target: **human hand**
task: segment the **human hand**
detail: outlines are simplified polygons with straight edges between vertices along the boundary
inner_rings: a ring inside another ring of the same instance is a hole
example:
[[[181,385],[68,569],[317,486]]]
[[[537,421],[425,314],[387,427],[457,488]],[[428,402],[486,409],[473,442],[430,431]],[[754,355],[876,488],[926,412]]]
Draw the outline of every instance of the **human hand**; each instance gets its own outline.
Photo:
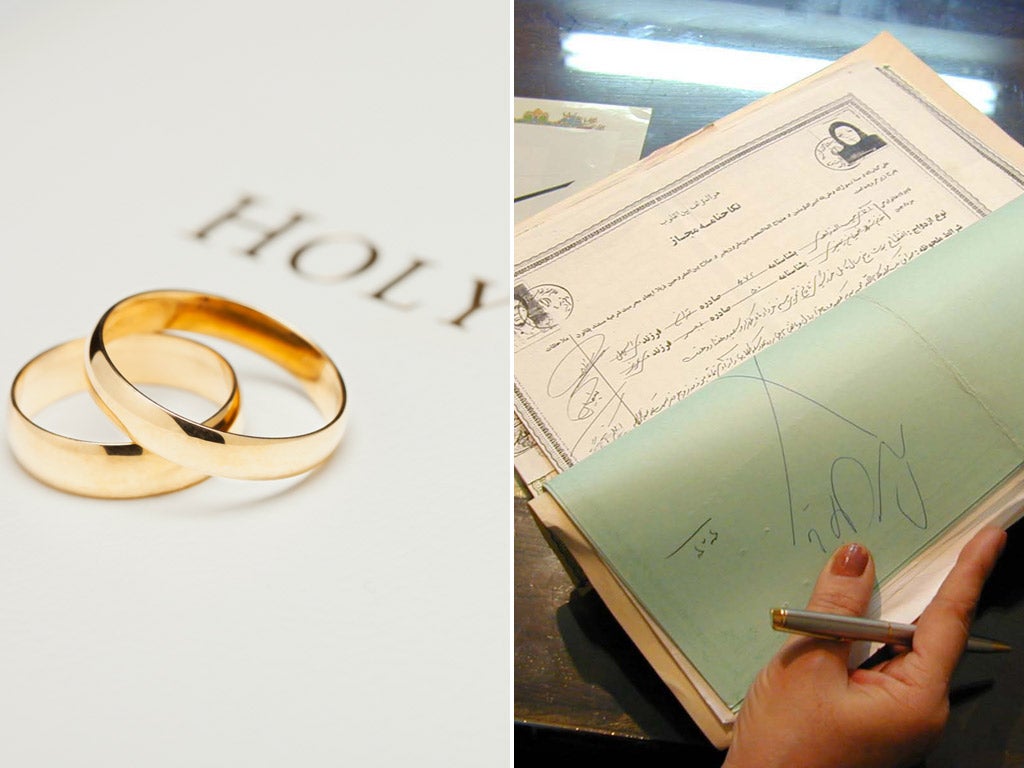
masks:
[[[948,718],[949,679],[964,649],[977,600],[985,582],[1005,544],[1006,532],[986,527],[972,538],[918,621],[911,649],[872,668],[848,670],[850,643],[802,636],[791,638],[759,674],[749,690],[738,715],[733,741],[724,764],[725,768],[769,767],[813,768],[906,766],[920,760],[938,739]],[[851,543],[837,550],[819,577],[807,606],[811,610],[858,616],[866,612],[875,578],[874,561],[865,546]]]

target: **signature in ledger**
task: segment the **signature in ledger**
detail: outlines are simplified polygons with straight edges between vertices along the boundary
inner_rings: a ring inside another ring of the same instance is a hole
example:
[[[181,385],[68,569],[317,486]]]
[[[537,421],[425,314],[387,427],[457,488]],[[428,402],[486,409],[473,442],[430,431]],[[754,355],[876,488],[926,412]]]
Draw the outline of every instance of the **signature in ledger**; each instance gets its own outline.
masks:
[[[922,492],[912,470],[906,436],[902,424],[898,424],[898,438],[890,442],[871,429],[846,417],[814,398],[764,376],[756,356],[753,360],[758,375],[728,374],[722,378],[748,378],[759,382],[764,389],[775,428],[788,501],[788,509],[792,543],[797,544],[797,500],[786,449],[787,443],[786,431],[780,418],[777,397],[786,392],[819,414],[828,416],[837,426],[846,425],[859,435],[857,450],[845,448],[836,451],[825,473],[814,482],[816,486],[825,490],[826,505],[823,510],[810,503],[800,507],[800,518],[821,520],[808,526],[801,536],[825,552],[829,551],[823,539],[831,535],[837,542],[850,533],[858,534],[872,524],[892,521],[923,530],[928,528],[928,515]]]
[[[925,531],[930,523],[923,493],[913,472],[907,436],[901,423],[893,427],[894,439],[884,439],[878,432],[843,415],[811,396],[764,376],[757,358],[752,357],[757,374],[726,373],[721,379],[746,379],[760,386],[764,392],[776,439],[778,464],[785,493],[792,546],[811,544],[826,553],[837,543],[852,535],[862,534],[872,525],[905,526]],[[793,458],[796,450],[787,426],[816,416],[825,418],[822,443],[833,440],[835,448],[820,452],[810,472],[798,477]],[[718,536],[709,537],[709,518],[683,541],[669,556],[676,554],[697,540],[700,558]],[[795,418],[782,418],[782,410],[792,413],[794,407],[799,408]]]

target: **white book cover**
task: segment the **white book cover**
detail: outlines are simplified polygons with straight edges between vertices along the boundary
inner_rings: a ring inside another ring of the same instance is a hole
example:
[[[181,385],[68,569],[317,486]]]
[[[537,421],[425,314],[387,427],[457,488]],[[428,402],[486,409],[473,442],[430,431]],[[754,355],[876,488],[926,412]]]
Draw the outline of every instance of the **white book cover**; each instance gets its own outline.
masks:
[[[496,765],[509,759],[510,347],[508,3],[291,2],[49,2],[0,4],[0,252],[2,260],[0,372],[7,387],[23,364],[48,347],[89,333],[103,311],[125,296],[162,287],[196,290],[246,303],[286,322],[321,346],[337,364],[349,389],[348,427],[338,451],[316,472],[286,480],[248,481],[213,478],[180,492],[130,501],[79,497],[50,488],[23,472],[5,441],[0,457],[0,765],[141,766]],[[239,360],[244,432],[284,435],[300,427],[302,402],[283,375],[273,380]],[[92,408],[85,394],[68,402],[72,415]]]

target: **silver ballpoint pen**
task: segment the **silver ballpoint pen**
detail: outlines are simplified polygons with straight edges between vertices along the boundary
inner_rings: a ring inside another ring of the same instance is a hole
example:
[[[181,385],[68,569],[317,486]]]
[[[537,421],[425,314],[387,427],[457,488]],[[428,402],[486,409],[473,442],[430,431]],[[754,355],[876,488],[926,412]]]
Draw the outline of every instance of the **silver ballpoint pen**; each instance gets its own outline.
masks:
[[[787,608],[772,608],[771,613],[772,628],[776,630],[828,639],[853,641],[857,640],[911,646],[914,633],[916,629],[915,625]],[[993,640],[977,637],[969,637],[966,646],[968,652],[999,652],[1012,650],[1009,645]]]

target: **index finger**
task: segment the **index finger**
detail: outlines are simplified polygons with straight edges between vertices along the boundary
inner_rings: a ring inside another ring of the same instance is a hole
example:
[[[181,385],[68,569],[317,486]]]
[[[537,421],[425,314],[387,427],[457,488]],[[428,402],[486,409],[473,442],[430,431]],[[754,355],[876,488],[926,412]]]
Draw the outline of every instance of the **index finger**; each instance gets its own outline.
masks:
[[[965,647],[978,598],[1005,544],[1006,532],[997,528],[983,528],[967,543],[933,599],[921,615],[914,635],[912,652],[923,660],[922,670],[935,676],[932,681],[945,687]]]

